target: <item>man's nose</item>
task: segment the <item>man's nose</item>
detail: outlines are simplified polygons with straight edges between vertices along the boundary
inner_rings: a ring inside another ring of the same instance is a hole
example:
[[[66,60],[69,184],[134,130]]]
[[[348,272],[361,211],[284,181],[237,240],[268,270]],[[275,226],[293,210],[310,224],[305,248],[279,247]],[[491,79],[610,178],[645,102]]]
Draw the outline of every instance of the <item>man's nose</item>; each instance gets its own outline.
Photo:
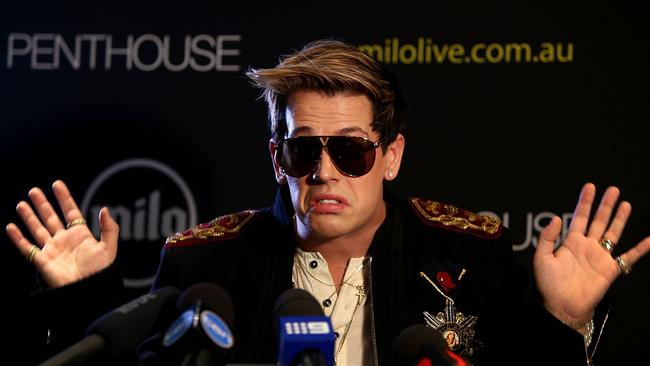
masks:
[[[326,148],[322,148],[320,158],[317,166],[312,175],[312,179],[319,181],[325,181],[333,179],[338,179],[340,174],[338,170],[332,160]]]

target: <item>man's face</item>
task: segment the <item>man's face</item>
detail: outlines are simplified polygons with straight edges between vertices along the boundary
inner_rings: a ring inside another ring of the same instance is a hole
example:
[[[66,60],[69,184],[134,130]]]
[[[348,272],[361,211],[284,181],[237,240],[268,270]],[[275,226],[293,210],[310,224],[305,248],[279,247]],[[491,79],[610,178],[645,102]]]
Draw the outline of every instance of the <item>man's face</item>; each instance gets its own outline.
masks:
[[[368,173],[359,177],[350,177],[343,174],[336,168],[327,151],[323,148],[320,162],[313,172],[302,177],[284,176],[277,162],[276,145],[272,142],[270,147],[274,160],[277,178],[286,178],[291,193],[292,203],[296,213],[298,234],[303,239],[323,241],[349,235],[361,234],[366,230],[376,230],[385,217],[385,210],[382,185],[384,179],[394,179],[399,168],[403,146],[403,138],[400,134],[395,143],[391,144],[384,155],[380,147],[376,148],[374,165]],[[366,96],[355,94],[338,94],[331,96],[312,91],[301,91],[293,94],[289,100],[286,117],[288,131],[286,137],[315,136],[346,136],[363,137],[376,142],[380,136],[370,128],[373,116],[371,103]]]

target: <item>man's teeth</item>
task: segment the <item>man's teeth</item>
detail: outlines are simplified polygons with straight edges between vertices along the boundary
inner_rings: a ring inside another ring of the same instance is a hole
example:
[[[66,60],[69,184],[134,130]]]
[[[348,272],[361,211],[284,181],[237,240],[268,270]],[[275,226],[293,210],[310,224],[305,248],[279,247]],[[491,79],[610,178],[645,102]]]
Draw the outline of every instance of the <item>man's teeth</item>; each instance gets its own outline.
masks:
[[[321,204],[339,204],[340,202],[336,200],[330,199],[325,199],[321,200],[318,200],[318,203]]]

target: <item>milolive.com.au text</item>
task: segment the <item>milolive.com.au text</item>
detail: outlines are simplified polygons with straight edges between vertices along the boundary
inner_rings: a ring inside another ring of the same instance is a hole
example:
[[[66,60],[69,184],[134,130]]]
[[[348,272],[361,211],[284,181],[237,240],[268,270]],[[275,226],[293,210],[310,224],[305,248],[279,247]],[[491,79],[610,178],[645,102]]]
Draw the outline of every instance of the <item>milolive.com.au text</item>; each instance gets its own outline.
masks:
[[[396,37],[385,39],[383,43],[377,44],[368,43],[357,45],[361,50],[385,64],[484,64],[517,63],[569,63],[574,62],[574,44],[570,42],[541,42],[537,43],[521,42],[479,42],[471,44],[457,43],[435,43],[432,38],[420,37],[412,41],[405,41]]]

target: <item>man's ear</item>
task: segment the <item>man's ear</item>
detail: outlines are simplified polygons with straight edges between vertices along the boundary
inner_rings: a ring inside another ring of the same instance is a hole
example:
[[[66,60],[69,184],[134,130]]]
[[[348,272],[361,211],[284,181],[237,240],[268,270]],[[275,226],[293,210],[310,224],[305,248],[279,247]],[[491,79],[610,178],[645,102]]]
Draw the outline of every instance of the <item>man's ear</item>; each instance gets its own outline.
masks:
[[[280,184],[286,183],[286,175],[283,170],[280,166],[278,160],[278,145],[271,138],[269,141],[269,150],[271,157],[276,180]]]
[[[405,146],[405,140],[404,136],[400,133],[398,133],[397,137],[392,143],[388,145],[385,155],[385,168],[384,179],[390,181],[396,178],[399,172]]]

